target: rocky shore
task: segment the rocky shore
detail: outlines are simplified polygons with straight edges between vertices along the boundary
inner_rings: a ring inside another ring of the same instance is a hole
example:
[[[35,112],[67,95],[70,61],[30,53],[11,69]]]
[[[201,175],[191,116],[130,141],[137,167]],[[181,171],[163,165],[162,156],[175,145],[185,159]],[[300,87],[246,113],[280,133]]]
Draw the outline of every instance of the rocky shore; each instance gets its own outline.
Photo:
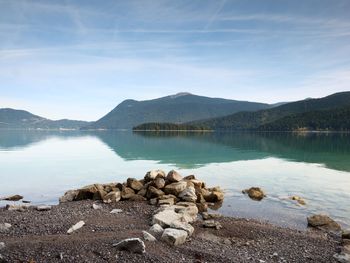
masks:
[[[346,233],[342,237],[331,233],[313,229],[301,231],[278,227],[258,221],[225,217],[211,212],[210,207],[220,205],[224,197],[223,191],[218,187],[207,188],[206,184],[193,176],[182,177],[175,171],[170,171],[167,175],[160,170],[148,172],[142,180],[130,178],[124,183],[96,184],[67,192],[60,200],[60,204],[56,206],[14,206],[0,209],[0,262],[179,262],[340,262],[341,258],[333,256],[346,254]],[[322,227],[331,222],[318,217],[311,222]]]

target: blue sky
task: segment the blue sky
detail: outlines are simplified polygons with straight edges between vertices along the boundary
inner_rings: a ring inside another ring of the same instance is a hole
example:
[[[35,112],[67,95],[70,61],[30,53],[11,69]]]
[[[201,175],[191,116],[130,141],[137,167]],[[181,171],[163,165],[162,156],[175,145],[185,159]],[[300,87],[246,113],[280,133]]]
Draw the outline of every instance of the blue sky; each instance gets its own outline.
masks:
[[[0,0],[0,106],[25,109],[42,116],[55,119],[63,118],[95,120],[103,116],[124,99],[150,99],[184,91],[206,96],[273,103],[302,99],[308,97],[320,97],[339,91],[350,90],[350,0],[211,0],[151,0],[133,1],[103,0],[59,1]]]

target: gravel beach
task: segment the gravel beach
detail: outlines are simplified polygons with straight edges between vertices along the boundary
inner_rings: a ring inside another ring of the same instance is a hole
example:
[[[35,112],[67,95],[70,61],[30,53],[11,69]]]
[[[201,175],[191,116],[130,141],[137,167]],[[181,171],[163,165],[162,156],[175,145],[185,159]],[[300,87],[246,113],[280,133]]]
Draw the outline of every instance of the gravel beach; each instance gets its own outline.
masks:
[[[252,220],[223,217],[216,219],[223,227],[218,230],[201,227],[203,221],[199,218],[193,225],[195,229],[194,234],[183,244],[179,246],[171,246],[161,241],[151,242],[145,240],[146,250],[145,254],[136,254],[125,251],[117,251],[112,244],[126,238],[136,237],[143,238],[142,231],[149,229],[152,216],[157,208],[144,201],[122,201],[111,204],[101,204],[101,209],[92,209],[93,201],[89,200],[69,202],[54,206],[48,211],[37,211],[33,206],[22,212],[0,209],[0,223],[8,223],[13,226],[7,231],[0,233],[0,242],[4,242],[5,246],[0,252],[3,258],[1,262],[137,262],[271,262],[336,262],[332,256],[339,250],[339,240],[323,232],[313,230],[301,231],[279,227],[265,223]],[[70,235],[66,234],[69,228],[81,220],[85,222],[84,226]],[[111,214],[110,211],[115,208],[122,209],[121,213]]]

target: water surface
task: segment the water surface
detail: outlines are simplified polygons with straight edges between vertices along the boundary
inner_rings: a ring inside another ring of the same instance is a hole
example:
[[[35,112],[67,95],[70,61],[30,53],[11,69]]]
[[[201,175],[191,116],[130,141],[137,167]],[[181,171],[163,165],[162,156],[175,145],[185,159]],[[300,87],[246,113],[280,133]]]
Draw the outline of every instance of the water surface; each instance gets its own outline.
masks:
[[[162,169],[166,171],[176,168],[183,175],[194,174],[212,186],[219,185],[227,191],[225,201],[219,211],[228,215],[266,220],[284,226],[303,228],[306,223],[306,216],[312,213],[327,213],[345,226],[350,225],[350,136],[346,134],[330,134],[254,133],[142,133],[101,131],[93,132],[15,131],[0,131],[0,196],[15,194],[21,194],[34,203],[56,204],[59,198],[66,190],[93,183],[122,182],[129,177],[142,178],[147,171],[153,169]],[[253,186],[261,186],[269,196],[261,202],[252,201],[242,194],[241,190]],[[302,207],[287,199],[292,195],[299,195],[306,199],[307,205]]]

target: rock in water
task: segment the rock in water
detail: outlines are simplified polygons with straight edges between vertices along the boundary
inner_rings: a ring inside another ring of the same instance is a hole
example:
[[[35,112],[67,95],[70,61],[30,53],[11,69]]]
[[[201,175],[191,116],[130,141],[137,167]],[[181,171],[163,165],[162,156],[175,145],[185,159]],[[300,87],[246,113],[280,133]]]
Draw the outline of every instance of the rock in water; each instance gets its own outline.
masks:
[[[245,193],[247,193],[250,198],[254,200],[259,201],[261,200],[266,196],[264,192],[261,188],[257,187],[251,187],[251,188],[243,190],[242,192]]]
[[[12,195],[14,196],[10,196],[2,198],[0,200],[11,201],[18,201],[24,198],[22,197],[24,196],[18,195]]]
[[[294,195],[296,196],[291,196],[290,199],[296,201],[301,205],[306,205],[306,203],[304,199],[299,196],[298,196]]]
[[[146,231],[142,231],[143,235],[143,238],[147,241],[153,242],[156,241],[156,238],[152,235]]]
[[[327,215],[312,215],[307,218],[308,226],[314,227],[323,230],[328,231],[332,231],[336,232],[341,231],[341,226]]]
[[[0,233],[4,233],[8,231],[9,231],[12,226],[11,224],[7,223],[1,223],[0,226]]]
[[[174,246],[183,244],[185,242],[188,235],[186,231],[177,229],[170,228],[166,228],[168,229],[165,229],[162,235],[161,240],[162,240],[167,243]]]
[[[125,239],[117,243],[113,244],[113,248],[114,247],[119,250],[125,250],[134,253],[142,254],[145,253],[145,245],[143,241],[139,238],[128,238],[130,239]]]
[[[167,181],[170,182],[178,182],[182,180],[182,176],[177,172],[175,170],[171,170],[168,174],[166,178]]]
[[[47,211],[51,210],[52,207],[48,205],[40,205],[36,207],[36,210],[39,211]]]
[[[83,221],[79,221],[79,222],[72,226],[67,232],[69,234],[70,234],[79,229],[85,225],[85,222]]]

